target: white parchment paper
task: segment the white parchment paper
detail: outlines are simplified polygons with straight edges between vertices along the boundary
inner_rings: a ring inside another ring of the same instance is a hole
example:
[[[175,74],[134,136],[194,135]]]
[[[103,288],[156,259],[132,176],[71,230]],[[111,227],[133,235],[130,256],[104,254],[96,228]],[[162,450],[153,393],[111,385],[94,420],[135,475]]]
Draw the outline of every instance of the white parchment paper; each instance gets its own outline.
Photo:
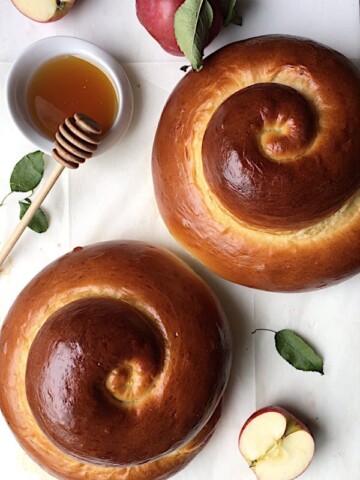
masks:
[[[358,479],[360,474],[360,342],[360,276],[354,277],[336,286],[319,291],[302,294],[279,294],[256,291],[229,283],[211,273],[188,255],[171,237],[161,219],[154,199],[151,175],[151,149],[158,118],[170,92],[183,75],[179,68],[185,62],[164,52],[135,19],[135,0],[79,0],[68,16],[56,23],[41,25],[24,18],[8,0],[0,3],[0,198],[9,190],[8,183],[13,164],[25,154],[36,149],[16,129],[6,111],[4,96],[6,77],[14,60],[28,44],[41,38],[53,35],[72,35],[92,41],[110,52],[121,62],[131,81],[135,100],[134,116],[129,131],[120,143],[75,172],[65,172],[43,205],[51,219],[50,230],[41,236],[27,230],[12,253],[0,278],[0,323],[19,292],[38,271],[60,255],[79,245],[118,238],[141,239],[167,247],[189,262],[213,287],[220,299],[229,318],[234,340],[234,359],[232,372],[225,399],[224,412],[217,430],[209,444],[188,467],[174,477],[178,480],[251,480],[254,476],[238,452],[237,441],[241,426],[254,409],[277,403],[288,408],[309,424],[316,440],[316,454],[311,465],[301,478],[307,480]],[[261,34],[284,33],[309,37],[335,48],[358,63],[360,57],[359,34],[359,2],[355,0],[242,0],[243,27],[231,26],[207,49],[207,53],[231,41]],[[262,327],[278,330],[288,328],[294,329],[315,346],[325,359],[325,375],[298,372],[281,359],[275,351],[272,333],[261,332],[251,336],[252,330]],[[0,416],[0,479],[43,480],[51,478],[28,458],[15,441],[4,420]],[[16,225],[18,196],[13,195],[0,210],[0,246]],[[46,171],[50,172],[54,163],[49,157]]]

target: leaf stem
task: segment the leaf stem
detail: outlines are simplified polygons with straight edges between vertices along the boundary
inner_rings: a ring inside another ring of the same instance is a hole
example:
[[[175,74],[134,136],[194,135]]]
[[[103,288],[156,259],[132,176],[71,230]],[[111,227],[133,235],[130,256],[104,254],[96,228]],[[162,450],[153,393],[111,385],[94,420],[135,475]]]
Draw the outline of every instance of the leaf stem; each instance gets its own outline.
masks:
[[[258,328],[256,329],[250,333],[253,334],[254,334],[259,331],[266,331],[276,334],[277,332],[271,329],[263,328]]]
[[[4,205],[4,203],[9,196],[14,192],[10,191],[9,193],[5,195],[5,196],[0,202],[0,207]]]

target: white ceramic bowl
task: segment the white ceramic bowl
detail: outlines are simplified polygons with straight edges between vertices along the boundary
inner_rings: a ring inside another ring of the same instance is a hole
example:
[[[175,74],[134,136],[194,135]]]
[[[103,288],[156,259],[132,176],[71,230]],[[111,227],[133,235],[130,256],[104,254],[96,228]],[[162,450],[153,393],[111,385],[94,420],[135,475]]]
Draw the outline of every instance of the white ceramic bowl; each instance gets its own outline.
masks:
[[[133,96],[130,83],[121,65],[109,54],[92,43],[78,38],[65,36],[54,36],[43,39],[32,44],[21,54],[15,62],[8,77],[6,92],[8,109],[13,120],[22,133],[35,145],[46,153],[51,153],[54,143],[42,133],[34,124],[29,114],[27,106],[27,90],[29,82],[34,72],[44,63],[58,56],[67,55],[75,55],[92,63],[103,71],[111,81],[118,97],[118,111],[112,127],[104,137],[99,147],[99,153],[108,148],[124,134],[129,126],[133,110]]]

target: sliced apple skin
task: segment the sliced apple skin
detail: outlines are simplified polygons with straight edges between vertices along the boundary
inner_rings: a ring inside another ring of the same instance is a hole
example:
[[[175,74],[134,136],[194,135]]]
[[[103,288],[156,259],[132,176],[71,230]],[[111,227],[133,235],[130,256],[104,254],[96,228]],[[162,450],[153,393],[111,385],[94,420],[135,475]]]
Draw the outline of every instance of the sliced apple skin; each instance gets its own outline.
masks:
[[[311,432],[302,422],[284,408],[276,406],[270,406],[261,409],[252,414],[241,429],[239,437],[239,446],[240,452],[259,480],[292,480],[304,472],[309,465],[314,455],[315,445]]]
[[[12,0],[12,2],[17,9],[19,11],[24,15],[29,18],[40,23],[47,23],[59,20],[65,16],[70,11],[76,0]]]

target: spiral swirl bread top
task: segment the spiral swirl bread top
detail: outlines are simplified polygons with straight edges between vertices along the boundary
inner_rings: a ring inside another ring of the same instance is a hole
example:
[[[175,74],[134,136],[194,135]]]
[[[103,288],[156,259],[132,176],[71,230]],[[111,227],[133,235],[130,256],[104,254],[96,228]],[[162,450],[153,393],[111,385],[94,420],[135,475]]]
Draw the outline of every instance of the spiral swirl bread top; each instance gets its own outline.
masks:
[[[264,36],[232,44],[220,50],[208,58],[201,72],[188,74],[177,86],[167,102],[160,120],[153,148],[153,176],[156,196],[160,211],[171,233],[197,258],[218,274],[234,282],[266,290],[288,291],[323,287],[360,270],[360,76],[350,61],[335,51],[311,41],[287,36]]]
[[[170,253],[140,242],[109,242],[75,250],[53,263],[39,274],[21,293],[8,314],[0,336],[0,374],[4,385],[0,393],[0,406],[10,426],[25,449],[52,474],[63,479],[131,480],[163,478],[177,470],[192,458],[211,435],[219,415],[219,403],[228,377],[230,361],[229,336],[223,313],[207,286],[192,270]]]

